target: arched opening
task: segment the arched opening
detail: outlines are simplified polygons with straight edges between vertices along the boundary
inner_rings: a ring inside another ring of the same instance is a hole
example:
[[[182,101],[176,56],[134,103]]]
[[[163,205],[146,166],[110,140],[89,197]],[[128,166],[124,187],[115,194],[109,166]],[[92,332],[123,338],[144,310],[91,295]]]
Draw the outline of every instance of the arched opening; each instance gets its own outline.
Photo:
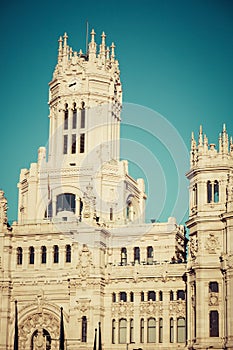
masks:
[[[214,185],[214,202],[217,203],[219,202],[219,184],[217,180],[215,180]]]
[[[30,350],[36,350],[42,348],[40,349],[47,350],[51,350],[51,337],[49,333],[46,329],[38,328],[40,329],[35,330],[32,335],[31,340]]]
[[[20,247],[18,247],[17,250],[17,265],[22,265],[23,255],[23,249]]]
[[[207,202],[210,203],[212,202],[212,185],[210,181],[208,181],[207,184]]]
[[[127,265],[127,249],[124,247],[122,247],[121,250],[121,265],[123,266]]]
[[[75,200],[75,195],[71,193],[64,193],[57,196],[56,205],[56,213],[63,211],[70,211],[74,213],[75,213],[75,209],[76,205]]]

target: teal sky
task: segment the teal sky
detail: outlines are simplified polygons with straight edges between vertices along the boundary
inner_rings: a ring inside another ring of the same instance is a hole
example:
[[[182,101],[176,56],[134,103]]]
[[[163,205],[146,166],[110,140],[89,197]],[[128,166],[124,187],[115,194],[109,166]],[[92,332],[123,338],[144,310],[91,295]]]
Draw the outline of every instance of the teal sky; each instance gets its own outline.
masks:
[[[17,207],[17,184],[21,168],[28,168],[30,163],[36,161],[38,147],[47,144],[48,132],[48,86],[57,58],[57,39],[66,31],[69,37],[69,44],[74,50],[85,49],[86,20],[88,20],[90,29],[94,28],[97,34],[95,39],[99,44],[101,32],[105,31],[109,46],[113,40],[116,46],[116,54],[120,64],[124,101],[144,106],[159,113],[169,121],[181,136],[189,149],[191,131],[197,132],[201,123],[210,142],[216,143],[224,121],[230,135],[233,135],[233,2],[229,0],[191,0],[97,1],[57,0],[43,1],[13,0],[9,2],[1,2],[0,26],[1,32],[1,63],[0,67],[1,85],[1,120],[0,187],[4,190],[8,200],[8,215],[10,220],[16,219]],[[166,177],[167,191],[167,198],[160,220],[166,220],[174,203],[173,193],[177,178],[172,173],[171,155],[155,137],[149,141],[148,132],[123,125],[122,134],[124,139],[134,140],[155,154]],[[152,177],[144,172],[147,181],[152,181],[147,219],[154,217],[153,207],[160,208],[160,195],[156,192],[161,186],[155,172]],[[143,175],[139,158],[136,166],[131,166],[134,175]],[[151,116],[151,129],[153,136],[158,127]],[[122,152],[122,158],[132,159],[125,148]],[[127,124],[127,114],[122,121]]]

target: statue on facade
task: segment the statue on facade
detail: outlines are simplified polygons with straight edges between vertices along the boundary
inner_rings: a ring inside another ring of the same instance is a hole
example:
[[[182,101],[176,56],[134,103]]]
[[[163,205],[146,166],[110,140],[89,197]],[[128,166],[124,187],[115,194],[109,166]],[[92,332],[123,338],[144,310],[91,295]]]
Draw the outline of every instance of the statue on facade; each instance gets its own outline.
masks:
[[[7,200],[4,195],[4,191],[2,190],[0,190],[0,227],[4,227],[2,226],[7,225]]]
[[[46,350],[46,339],[43,334],[43,330],[40,326],[38,329],[38,332],[36,336],[34,337],[33,342],[33,350]]]

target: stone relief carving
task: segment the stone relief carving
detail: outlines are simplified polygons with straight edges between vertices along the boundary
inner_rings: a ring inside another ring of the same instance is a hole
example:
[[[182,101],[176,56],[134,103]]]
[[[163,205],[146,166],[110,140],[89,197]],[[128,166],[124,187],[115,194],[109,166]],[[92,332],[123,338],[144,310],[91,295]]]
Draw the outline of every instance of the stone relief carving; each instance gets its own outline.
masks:
[[[209,298],[209,306],[218,306],[219,304],[218,295],[214,293],[210,293]]]
[[[0,190],[0,226],[5,225],[7,225],[7,201],[4,195],[4,191]]]
[[[174,302],[174,301],[170,303],[170,305],[169,310],[171,315],[176,315],[178,317],[185,317],[186,309],[186,303],[184,301],[180,300],[176,302]]]
[[[88,248],[86,244],[83,244],[83,247],[79,254],[79,261],[77,267],[79,274],[79,275],[81,278],[85,278],[89,276],[90,274],[90,269],[92,265],[92,257],[91,253]]]
[[[215,236],[214,233],[210,233],[207,239],[206,240],[205,248],[207,249],[209,253],[216,253],[216,249],[220,247],[220,243],[218,237]]]
[[[192,236],[190,239],[189,247],[190,249],[190,254],[193,259],[195,259],[198,251],[198,240],[196,236]]]
[[[130,303],[125,302],[121,301],[119,304],[115,304],[112,308],[112,315],[115,317],[122,317],[127,315],[128,316],[133,316],[134,312],[134,306]]]

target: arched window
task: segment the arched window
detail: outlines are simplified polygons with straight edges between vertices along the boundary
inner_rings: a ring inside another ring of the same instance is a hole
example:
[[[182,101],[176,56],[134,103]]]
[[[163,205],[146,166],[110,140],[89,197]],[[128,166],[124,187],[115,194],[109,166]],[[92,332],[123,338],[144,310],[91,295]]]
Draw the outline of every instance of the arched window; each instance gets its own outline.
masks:
[[[198,196],[197,189],[197,185],[196,183],[193,187],[193,206],[196,207],[198,203]]]
[[[51,218],[52,216],[52,202],[51,200],[48,204],[48,205],[45,211],[45,218]],[[48,186],[48,196],[49,198],[51,194],[50,191],[51,191],[49,187],[49,184]]]
[[[129,221],[133,221],[134,217],[134,210],[133,205],[131,201],[128,201],[126,209],[126,217]]]
[[[218,283],[216,282],[209,282],[209,292],[212,293],[218,293],[219,289],[218,287]]]
[[[170,343],[174,343],[174,319],[172,318],[170,318]]]
[[[218,311],[214,310],[211,310],[209,316],[209,329],[210,337],[219,337],[219,316]]]
[[[217,203],[219,202],[219,184],[217,180],[215,180],[214,185],[214,202]]]
[[[119,322],[119,343],[121,344],[125,344],[127,340],[127,320],[125,319],[120,319]]]
[[[30,350],[34,350],[37,349],[37,342],[40,347],[42,342],[44,346],[43,349],[47,350],[51,350],[51,337],[49,333],[46,329],[38,329],[34,331],[32,335],[31,340]]]
[[[170,301],[173,301],[174,299],[174,294],[172,290],[170,292]]]
[[[82,102],[81,111],[81,122],[80,126],[81,128],[85,128],[85,115],[86,111],[85,108],[85,104],[86,103]]]
[[[141,292],[141,301],[144,302],[144,292]]]
[[[147,249],[147,264],[151,265],[152,263],[153,265],[153,248],[152,246],[148,246]]]
[[[159,301],[163,301],[163,292],[161,291],[159,291]]]
[[[114,318],[112,321],[112,344],[115,344],[116,342],[116,322]]]
[[[42,246],[41,249],[41,262],[42,264],[46,264],[47,256],[47,250],[46,246]]]
[[[63,211],[71,211],[75,213],[75,195],[70,193],[65,193],[57,196],[56,207],[56,211],[57,213]]]
[[[71,149],[71,153],[74,154],[76,153],[76,134],[72,134],[72,142]]]
[[[121,265],[124,266],[122,265],[127,265],[127,250],[124,246],[122,249],[121,247]]]
[[[113,292],[112,295],[112,302],[116,302],[116,293]]]
[[[155,318],[149,318],[148,321],[147,333],[148,343],[155,343],[156,339],[156,323]]]
[[[53,247],[53,251],[54,263],[58,263],[59,261],[59,249],[58,245],[54,245]]]
[[[73,110],[72,126],[73,129],[76,129],[77,125],[77,114],[76,103],[74,103]]]
[[[87,342],[87,320],[86,316],[83,316],[82,319],[82,326],[81,341],[83,342]]]
[[[18,247],[17,250],[17,265],[22,265],[23,257],[23,249],[20,247]]]
[[[68,128],[68,104],[65,104],[64,117],[64,130],[67,130]]]
[[[33,246],[30,246],[29,249],[29,264],[34,264],[35,251]]]
[[[179,300],[185,300],[185,291],[183,290],[177,290],[177,300],[181,299]]]
[[[130,343],[133,343],[134,341],[134,320],[132,319],[130,319]]]
[[[159,343],[162,343],[163,341],[163,320],[161,317],[159,320]]]
[[[67,263],[71,263],[71,245],[66,245],[66,261]]]
[[[134,262],[140,263],[140,248],[138,247],[134,247]]]
[[[152,300],[150,301],[156,301],[156,295],[155,291],[148,291],[148,301]]]
[[[143,317],[140,321],[140,343],[144,343],[144,320]]]
[[[207,202],[210,203],[212,202],[212,185],[210,181],[208,181],[207,184]]]
[[[127,293],[125,292],[120,292],[120,301],[127,302]]]
[[[186,334],[185,327],[185,318],[179,317],[177,320],[177,341],[178,343],[182,343],[186,341],[186,336],[185,332]]]
[[[132,292],[130,292],[130,302],[134,302],[134,293]]]

